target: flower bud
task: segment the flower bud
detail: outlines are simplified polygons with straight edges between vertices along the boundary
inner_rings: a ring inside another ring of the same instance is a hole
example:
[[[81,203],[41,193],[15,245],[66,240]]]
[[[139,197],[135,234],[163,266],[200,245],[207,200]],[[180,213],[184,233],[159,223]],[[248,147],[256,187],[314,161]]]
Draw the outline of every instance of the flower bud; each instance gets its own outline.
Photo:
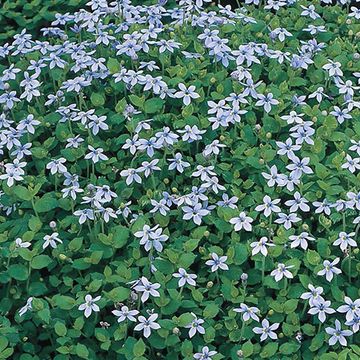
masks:
[[[248,278],[248,274],[247,273],[243,273],[240,278],[241,278],[242,282],[247,282]]]
[[[265,163],[264,159],[260,158],[259,160],[259,164],[262,165]]]
[[[21,209],[19,209],[18,212],[21,217],[24,213],[25,212]]]
[[[353,251],[354,254],[359,254],[359,250],[360,252],[359,248],[355,248]]]
[[[243,356],[243,351],[242,350],[238,350],[236,353],[238,357],[238,358],[242,358]]]
[[[206,286],[208,289],[212,288],[214,284],[212,281],[209,281]]]
[[[261,125],[260,124],[256,124],[255,126],[255,130],[258,131],[262,130],[261,129]]]
[[[166,178],[163,180],[164,184],[168,185],[170,182],[171,181],[167,178]]]
[[[308,231],[309,229],[308,223],[307,225],[305,222],[302,226],[302,227],[304,231]]]
[[[137,301],[138,297],[138,294],[134,291],[132,291],[130,295],[131,299],[131,300],[136,301]]]
[[[175,335],[179,335],[180,333],[180,329],[178,327],[174,327],[172,331],[173,334]]]
[[[347,19],[346,22],[347,25],[349,25],[353,22],[352,21],[351,19]]]
[[[227,138],[223,135],[220,136],[220,141],[223,141]]]
[[[9,90],[10,89],[10,85],[7,83],[6,82],[3,86],[5,91]]]
[[[268,315],[271,316],[274,314],[274,310],[272,309],[271,309],[268,311]]]
[[[204,237],[209,237],[210,233],[210,232],[206,230],[205,232],[204,230]]]
[[[324,116],[327,116],[328,114],[329,113],[325,110],[324,110],[320,113]]]
[[[211,85],[212,84],[216,83],[216,78],[212,77],[210,80]]]
[[[101,327],[105,329],[111,326],[110,325],[110,324],[106,322],[100,321],[100,323],[99,323]]]
[[[9,292],[10,292],[11,296],[12,295],[16,294],[17,291],[16,288],[12,287]]]
[[[171,189],[173,193],[177,193],[178,191],[179,190],[175,187],[171,187],[173,188]]]
[[[279,335],[279,338],[283,338],[284,336],[283,332],[282,334],[281,332]]]
[[[54,230],[56,228],[57,224],[55,221],[51,221],[49,224],[50,228]]]
[[[360,54],[358,53],[354,53],[353,58],[355,60],[359,60],[360,58]]]
[[[28,340],[28,336],[27,338],[26,336],[22,338],[22,341],[25,342]]]
[[[348,33],[349,36],[353,36],[354,34],[353,30],[349,30]]]
[[[65,261],[67,258],[68,257],[64,254],[59,254],[59,258],[60,260]]]
[[[273,138],[272,137],[272,134],[269,132],[266,133],[266,138],[269,139]]]

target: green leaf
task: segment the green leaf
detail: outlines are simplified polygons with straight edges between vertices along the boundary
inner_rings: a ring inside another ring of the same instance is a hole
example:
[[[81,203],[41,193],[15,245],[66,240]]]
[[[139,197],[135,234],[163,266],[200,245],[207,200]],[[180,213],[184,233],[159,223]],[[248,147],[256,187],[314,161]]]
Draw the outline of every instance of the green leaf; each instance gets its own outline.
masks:
[[[49,195],[45,195],[41,198],[35,202],[35,208],[38,213],[43,213],[48,212],[54,209],[58,206],[58,202],[55,198],[54,199],[50,193]]]
[[[117,249],[121,248],[126,245],[127,242],[130,235],[130,233],[129,229],[123,226],[120,225],[112,228],[113,239],[112,239],[114,247]]]
[[[276,354],[278,348],[278,344],[275,342],[271,342],[273,343],[267,343],[269,344],[265,345],[261,353],[260,352],[260,357],[263,358],[269,358]]]
[[[148,114],[153,114],[159,112],[162,108],[164,104],[164,100],[163,100],[159,98],[155,98],[147,100],[146,100],[144,104],[144,111]]]
[[[34,269],[41,269],[47,267],[52,261],[52,259],[47,255],[38,255],[33,258],[31,262],[31,267]]]
[[[128,298],[130,294],[130,290],[124,287],[123,287],[120,286],[113,289],[109,292],[107,294],[108,299],[114,302],[114,303],[123,301],[127,299],[129,299]]]
[[[203,312],[203,316],[206,318],[214,318],[218,313],[220,309],[219,309],[218,305],[217,305],[213,303],[206,306]]]
[[[78,343],[76,346],[76,355],[83,359],[88,359],[89,355],[89,352],[86,346],[82,344]]]
[[[42,225],[42,223],[39,218],[35,216],[31,216],[28,223],[30,230],[34,231],[32,232],[37,232],[41,229]]]
[[[62,336],[61,337],[66,335],[67,331],[67,329],[64,323],[57,321],[59,322],[56,322],[54,327],[55,331],[55,332],[58,336]]]
[[[325,332],[320,332],[312,339],[311,344],[309,348],[310,351],[314,352],[321,348],[324,343],[325,337]]]
[[[105,103],[105,98],[103,94],[101,93],[92,93],[90,99],[92,104],[96,107],[100,107],[104,105]]]
[[[312,265],[316,266],[316,265],[320,264],[321,258],[319,254],[314,250],[308,250],[306,254],[306,258],[308,262]]]
[[[10,265],[8,269],[8,274],[14,279],[21,281],[23,281],[27,279],[29,274],[28,269],[27,267],[22,264],[12,264],[14,265]]]
[[[285,343],[281,345],[279,349],[280,352],[285,355],[289,355],[298,351],[301,345],[300,344],[292,343]]]
[[[27,201],[30,201],[33,197],[32,193],[26,188],[23,186],[17,185],[19,186],[15,186],[13,189],[14,192],[19,199]]]
[[[291,300],[287,300],[284,304],[284,311],[287,315],[288,314],[295,312],[296,309],[298,304],[298,300],[294,299],[289,299]]]
[[[61,295],[55,295],[53,298],[57,307],[64,310],[70,310],[74,307],[75,303],[75,299],[72,298],[72,297]]]
[[[136,357],[142,356],[145,352],[146,349],[145,344],[142,339],[139,339],[136,343],[133,348],[133,352]]]
[[[243,353],[244,358],[249,357],[253,354],[254,349],[254,345],[252,344],[250,340],[249,340],[243,344],[241,348],[241,349]]]

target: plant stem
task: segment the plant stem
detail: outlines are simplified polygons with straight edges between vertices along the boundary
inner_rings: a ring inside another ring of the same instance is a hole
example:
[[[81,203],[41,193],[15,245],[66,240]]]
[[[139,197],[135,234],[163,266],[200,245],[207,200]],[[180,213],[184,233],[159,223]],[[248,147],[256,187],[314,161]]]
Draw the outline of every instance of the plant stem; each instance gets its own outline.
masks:
[[[265,271],[265,262],[266,258],[264,255],[262,258],[262,284],[264,283]]]
[[[180,289],[178,296],[179,301],[181,298],[182,293],[184,288],[184,287],[183,285]]]
[[[239,343],[241,343],[243,339],[243,335],[245,326],[245,322],[242,318],[242,324],[241,328],[240,337]]]

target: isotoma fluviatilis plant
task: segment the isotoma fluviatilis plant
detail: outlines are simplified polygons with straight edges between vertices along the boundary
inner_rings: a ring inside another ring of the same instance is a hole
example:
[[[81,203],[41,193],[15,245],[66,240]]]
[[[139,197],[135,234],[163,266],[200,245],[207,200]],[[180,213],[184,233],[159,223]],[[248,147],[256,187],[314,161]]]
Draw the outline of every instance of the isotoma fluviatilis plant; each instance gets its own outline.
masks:
[[[24,30],[0,48],[1,63],[0,126],[2,180],[0,230],[2,265],[0,280],[0,358],[27,360],[42,359],[185,359],[356,359],[360,358],[359,335],[360,308],[358,235],[360,226],[360,145],[359,56],[360,14],[358,8],[298,1],[250,1],[237,10],[200,1],[181,0],[177,8],[167,8],[165,2],[147,6],[134,6],[128,1],[91,0],[86,9],[57,16],[38,41]]]

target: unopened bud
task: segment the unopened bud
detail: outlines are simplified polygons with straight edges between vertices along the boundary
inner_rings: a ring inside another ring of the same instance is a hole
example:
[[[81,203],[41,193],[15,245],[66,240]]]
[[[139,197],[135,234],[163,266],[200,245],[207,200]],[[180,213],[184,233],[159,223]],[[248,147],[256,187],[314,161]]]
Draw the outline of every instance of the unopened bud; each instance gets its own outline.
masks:
[[[51,221],[49,224],[49,225],[51,229],[55,229],[57,225],[58,224],[54,221]]]
[[[205,232],[204,230],[204,237],[209,237],[210,233],[210,232],[206,230]]]
[[[309,229],[309,225],[305,223],[302,225],[302,227],[304,231],[308,231]]]
[[[172,331],[174,335],[179,335],[180,333],[180,329],[178,327],[174,327]]]
[[[209,281],[206,286],[208,289],[212,288],[214,284],[212,281]]]

